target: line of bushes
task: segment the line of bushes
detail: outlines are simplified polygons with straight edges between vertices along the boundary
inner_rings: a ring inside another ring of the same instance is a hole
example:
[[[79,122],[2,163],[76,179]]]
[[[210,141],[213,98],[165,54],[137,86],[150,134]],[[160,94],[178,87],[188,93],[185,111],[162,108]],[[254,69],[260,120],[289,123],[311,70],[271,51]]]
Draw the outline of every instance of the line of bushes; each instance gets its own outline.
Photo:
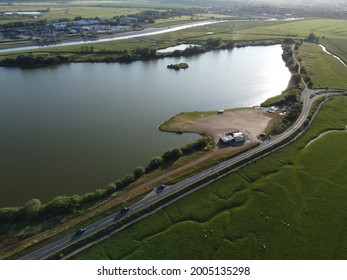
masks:
[[[168,163],[173,162],[182,156],[190,154],[196,151],[203,150],[212,142],[208,137],[203,137],[190,144],[185,145],[184,147],[171,149],[158,156],[152,158],[147,167],[140,166],[135,169],[132,174],[128,174],[121,179],[109,184],[106,189],[98,189],[94,192],[90,192],[83,195],[62,196],[58,196],[46,204],[42,203],[39,199],[35,198],[31,199],[21,207],[8,207],[0,209],[0,225],[13,224],[32,224],[39,223],[44,220],[50,219],[54,220],[58,223],[68,215],[76,214],[92,205],[92,204],[103,200],[114,193],[123,189],[145,174],[151,172]]]
[[[122,178],[110,184],[109,189],[113,184],[115,191],[122,190],[144,174],[152,172],[157,169],[165,165],[166,164],[171,163],[177,160],[182,156],[191,154],[196,151],[200,151],[204,149],[211,144],[211,139],[207,137],[203,137],[190,144],[188,144],[180,148],[175,148],[168,150],[161,155],[153,157],[147,166],[145,167],[140,166],[135,169],[133,174],[129,174]]]

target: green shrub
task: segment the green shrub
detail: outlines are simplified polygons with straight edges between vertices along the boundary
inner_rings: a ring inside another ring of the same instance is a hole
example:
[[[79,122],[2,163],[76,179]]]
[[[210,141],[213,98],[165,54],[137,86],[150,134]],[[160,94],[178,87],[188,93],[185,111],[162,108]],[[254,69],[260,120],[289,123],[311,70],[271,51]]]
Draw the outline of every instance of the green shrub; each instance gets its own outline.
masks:
[[[20,215],[25,219],[29,219],[36,218],[40,212],[43,207],[43,206],[40,200],[35,198],[30,200],[26,203],[24,205],[20,211]]]
[[[139,178],[146,173],[146,169],[144,167],[140,166],[138,166],[134,171],[134,178],[137,179]]]
[[[126,175],[125,177],[123,177],[122,181],[123,187],[127,186],[135,180],[134,175],[130,174]]]
[[[162,157],[165,161],[171,161],[176,160],[182,156],[183,154],[182,150],[179,148],[175,148],[170,150],[169,150],[164,153]]]
[[[153,157],[149,164],[147,168],[149,169],[147,170],[154,170],[162,165],[164,161],[162,157],[163,156],[156,156],[154,157]]]

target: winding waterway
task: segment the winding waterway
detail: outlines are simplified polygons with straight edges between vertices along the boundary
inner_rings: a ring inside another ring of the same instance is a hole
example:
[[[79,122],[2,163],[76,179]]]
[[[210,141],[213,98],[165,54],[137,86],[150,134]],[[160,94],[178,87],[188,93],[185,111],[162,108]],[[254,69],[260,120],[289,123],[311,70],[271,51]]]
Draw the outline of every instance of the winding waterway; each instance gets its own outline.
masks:
[[[338,60],[345,66],[347,67],[346,63],[339,57],[333,54],[328,51],[327,51],[326,47],[320,44],[319,46],[321,47],[324,52],[332,56]]]
[[[278,94],[286,88],[290,74],[281,58],[282,50],[280,45],[264,47],[250,47],[231,50],[215,51],[183,59],[171,58],[126,64],[87,63],[71,64],[36,69],[0,68],[0,81],[1,85],[0,100],[0,206],[20,205],[34,196],[45,202],[58,195],[82,194],[105,186],[110,182],[132,172],[137,165],[146,165],[152,157],[170,148],[183,145],[196,139],[195,135],[179,135],[160,132],[157,127],[165,120],[182,111],[213,110],[258,105],[267,98]],[[168,64],[186,62],[190,65],[188,70],[175,71],[165,68]]]

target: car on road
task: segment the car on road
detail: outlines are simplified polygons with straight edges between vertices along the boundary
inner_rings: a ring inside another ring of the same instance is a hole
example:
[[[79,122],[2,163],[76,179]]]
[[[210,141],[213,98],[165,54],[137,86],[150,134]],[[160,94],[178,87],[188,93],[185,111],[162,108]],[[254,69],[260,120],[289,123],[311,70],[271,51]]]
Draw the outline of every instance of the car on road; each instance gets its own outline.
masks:
[[[127,207],[125,207],[120,210],[120,214],[123,214],[129,211],[129,208]]]
[[[156,189],[158,191],[162,190],[167,186],[165,184],[161,184],[157,186]]]
[[[75,234],[77,236],[78,236],[82,234],[86,231],[86,228],[81,228],[77,230]]]

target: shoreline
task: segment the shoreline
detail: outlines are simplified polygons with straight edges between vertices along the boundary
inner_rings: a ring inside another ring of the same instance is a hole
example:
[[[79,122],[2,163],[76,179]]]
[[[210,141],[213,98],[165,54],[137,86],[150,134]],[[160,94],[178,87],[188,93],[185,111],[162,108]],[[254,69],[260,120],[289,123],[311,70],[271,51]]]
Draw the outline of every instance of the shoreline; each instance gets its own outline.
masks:
[[[208,111],[198,112],[200,111],[179,113],[160,124],[159,130],[164,132],[179,133],[197,133],[202,136],[206,135],[212,138],[217,145],[220,135],[235,130],[239,130],[245,134],[250,142],[255,143],[259,142],[257,136],[267,130],[274,116],[268,113],[260,106],[252,106],[254,107],[234,108],[227,109],[222,113],[215,111]]]
[[[75,59],[71,60],[69,56],[60,55],[60,53],[58,52],[50,58],[58,58],[62,60],[57,62],[50,63],[36,64],[22,64],[11,57],[12,61],[10,62],[3,63],[7,58],[0,60],[0,67],[10,67],[31,68],[35,68],[56,65],[67,63],[130,63],[136,61],[145,61],[165,58],[168,57],[188,57],[193,55],[206,53],[210,51],[249,47],[283,45],[283,40],[278,39],[276,40],[255,41],[247,42],[249,41],[241,42],[234,47],[229,48],[225,45],[220,46],[216,47],[209,47],[201,46],[197,52],[190,54],[186,55],[181,53],[180,55],[176,55],[172,53],[159,53],[155,52],[155,55],[151,57],[136,57],[131,56],[124,59],[122,56],[117,57],[112,60],[104,59],[100,59],[97,55],[103,55],[103,53],[94,53],[96,56],[91,59],[91,58],[76,61]],[[35,56],[35,53],[29,52],[23,51],[25,52],[1,53],[0,49],[0,56],[10,56],[18,54],[18,56],[31,56],[33,59],[45,57],[45,55],[40,54]],[[49,46],[53,48],[57,46]]]

